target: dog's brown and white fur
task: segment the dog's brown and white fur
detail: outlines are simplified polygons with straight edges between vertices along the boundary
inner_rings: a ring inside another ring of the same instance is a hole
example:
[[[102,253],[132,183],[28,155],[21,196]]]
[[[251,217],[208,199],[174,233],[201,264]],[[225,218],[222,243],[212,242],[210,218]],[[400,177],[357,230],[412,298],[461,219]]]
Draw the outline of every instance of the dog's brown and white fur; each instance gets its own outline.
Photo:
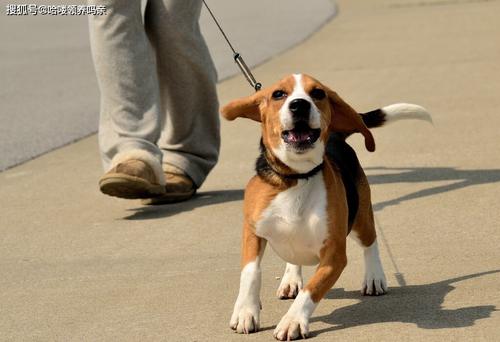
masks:
[[[354,152],[344,141],[348,135],[358,132],[364,136],[366,149],[374,152],[375,142],[368,128],[382,125],[385,121],[402,117],[428,120],[430,117],[422,107],[408,104],[396,104],[365,114],[359,114],[346,103],[331,89],[307,75],[298,74],[287,77],[275,84],[248,97],[233,101],[222,109],[223,116],[231,121],[242,116],[262,123],[261,155],[257,163],[257,174],[248,183],[245,193],[240,289],[229,325],[239,333],[256,332],[259,327],[261,274],[260,264],[267,241],[288,264],[277,293],[280,298],[296,298],[276,328],[273,335],[280,340],[294,339],[307,336],[309,320],[319,301],[336,282],[347,263],[346,252],[346,238],[349,233],[364,249],[365,275],[362,285],[362,294],[379,295],[387,292],[387,283],[379,256],[368,182]],[[301,265],[318,265],[317,270],[303,288]]]

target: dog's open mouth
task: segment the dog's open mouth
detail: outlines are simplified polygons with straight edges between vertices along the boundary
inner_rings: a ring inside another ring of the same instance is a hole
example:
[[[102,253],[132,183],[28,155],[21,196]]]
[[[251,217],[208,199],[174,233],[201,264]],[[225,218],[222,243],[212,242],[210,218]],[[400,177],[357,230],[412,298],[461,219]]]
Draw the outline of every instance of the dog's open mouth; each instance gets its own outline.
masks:
[[[313,129],[305,122],[297,122],[292,130],[286,130],[282,131],[281,135],[284,142],[289,145],[298,150],[302,150],[306,149],[310,147],[317,141],[320,136],[321,130],[319,129]]]

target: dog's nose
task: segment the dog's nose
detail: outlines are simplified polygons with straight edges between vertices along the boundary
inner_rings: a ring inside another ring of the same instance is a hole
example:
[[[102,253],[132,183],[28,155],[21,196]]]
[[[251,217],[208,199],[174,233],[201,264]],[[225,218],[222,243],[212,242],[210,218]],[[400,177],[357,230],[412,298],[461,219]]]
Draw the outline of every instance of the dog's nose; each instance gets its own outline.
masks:
[[[292,114],[294,119],[302,119],[306,120],[308,119],[311,106],[310,102],[304,99],[302,99],[298,98],[291,101],[289,105],[289,109]]]

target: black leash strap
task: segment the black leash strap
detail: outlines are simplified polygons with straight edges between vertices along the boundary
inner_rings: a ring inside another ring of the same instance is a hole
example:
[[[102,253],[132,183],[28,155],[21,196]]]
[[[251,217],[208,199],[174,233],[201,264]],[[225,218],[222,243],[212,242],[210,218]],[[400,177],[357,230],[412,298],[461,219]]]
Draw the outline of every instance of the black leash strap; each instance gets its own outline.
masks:
[[[255,91],[259,91],[263,85],[256,81],[250,69],[246,64],[241,55],[241,54],[236,51],[216,18],[211,10],[207,4],[205,0],[202,0],[210,15],[214,21],[224,38],[228,44],[233,53],[233,57],[235,62],[249,83]]]

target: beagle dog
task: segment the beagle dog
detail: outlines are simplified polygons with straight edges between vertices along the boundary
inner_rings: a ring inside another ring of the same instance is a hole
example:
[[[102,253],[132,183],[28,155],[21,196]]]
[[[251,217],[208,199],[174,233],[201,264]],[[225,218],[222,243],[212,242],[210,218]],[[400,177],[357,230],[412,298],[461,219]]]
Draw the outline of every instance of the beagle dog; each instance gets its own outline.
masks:
[[[409,104],[396,104],[363,114],[358,113],[339,97],[338,93],[306,74],[295,74],[285,78],[275,84],[248,97],[232,101],[220,110],[228,121],[241,117],[260,122],[262,127],[261,152],[256,163],[256,174],[249,182],[245,191],[240,288],[229,326],[239,333],[250,333],[259,330],[261,273],[260,264],[267,241],[287,264],[277,294],[281,299],[296,298],[274,330],[274,337],[279,340],[291,340],[307,336],[309,320],[319,301],[335,283],[346,265],[346,238],[349,233],[364,249],[365,273],[361,292],[366,295],[381,295],[387,292],[387,283],[379,255],[368,181],[353,149],[344,141],[351,133],[362,133],[367,151],[375,151],[375,142],[369,128],[381,126],[387,121],[403,118],[430,120],[430,115],[420,106]],[[301,272],[301,265],[317,265],[316,272],[304,287]]]

